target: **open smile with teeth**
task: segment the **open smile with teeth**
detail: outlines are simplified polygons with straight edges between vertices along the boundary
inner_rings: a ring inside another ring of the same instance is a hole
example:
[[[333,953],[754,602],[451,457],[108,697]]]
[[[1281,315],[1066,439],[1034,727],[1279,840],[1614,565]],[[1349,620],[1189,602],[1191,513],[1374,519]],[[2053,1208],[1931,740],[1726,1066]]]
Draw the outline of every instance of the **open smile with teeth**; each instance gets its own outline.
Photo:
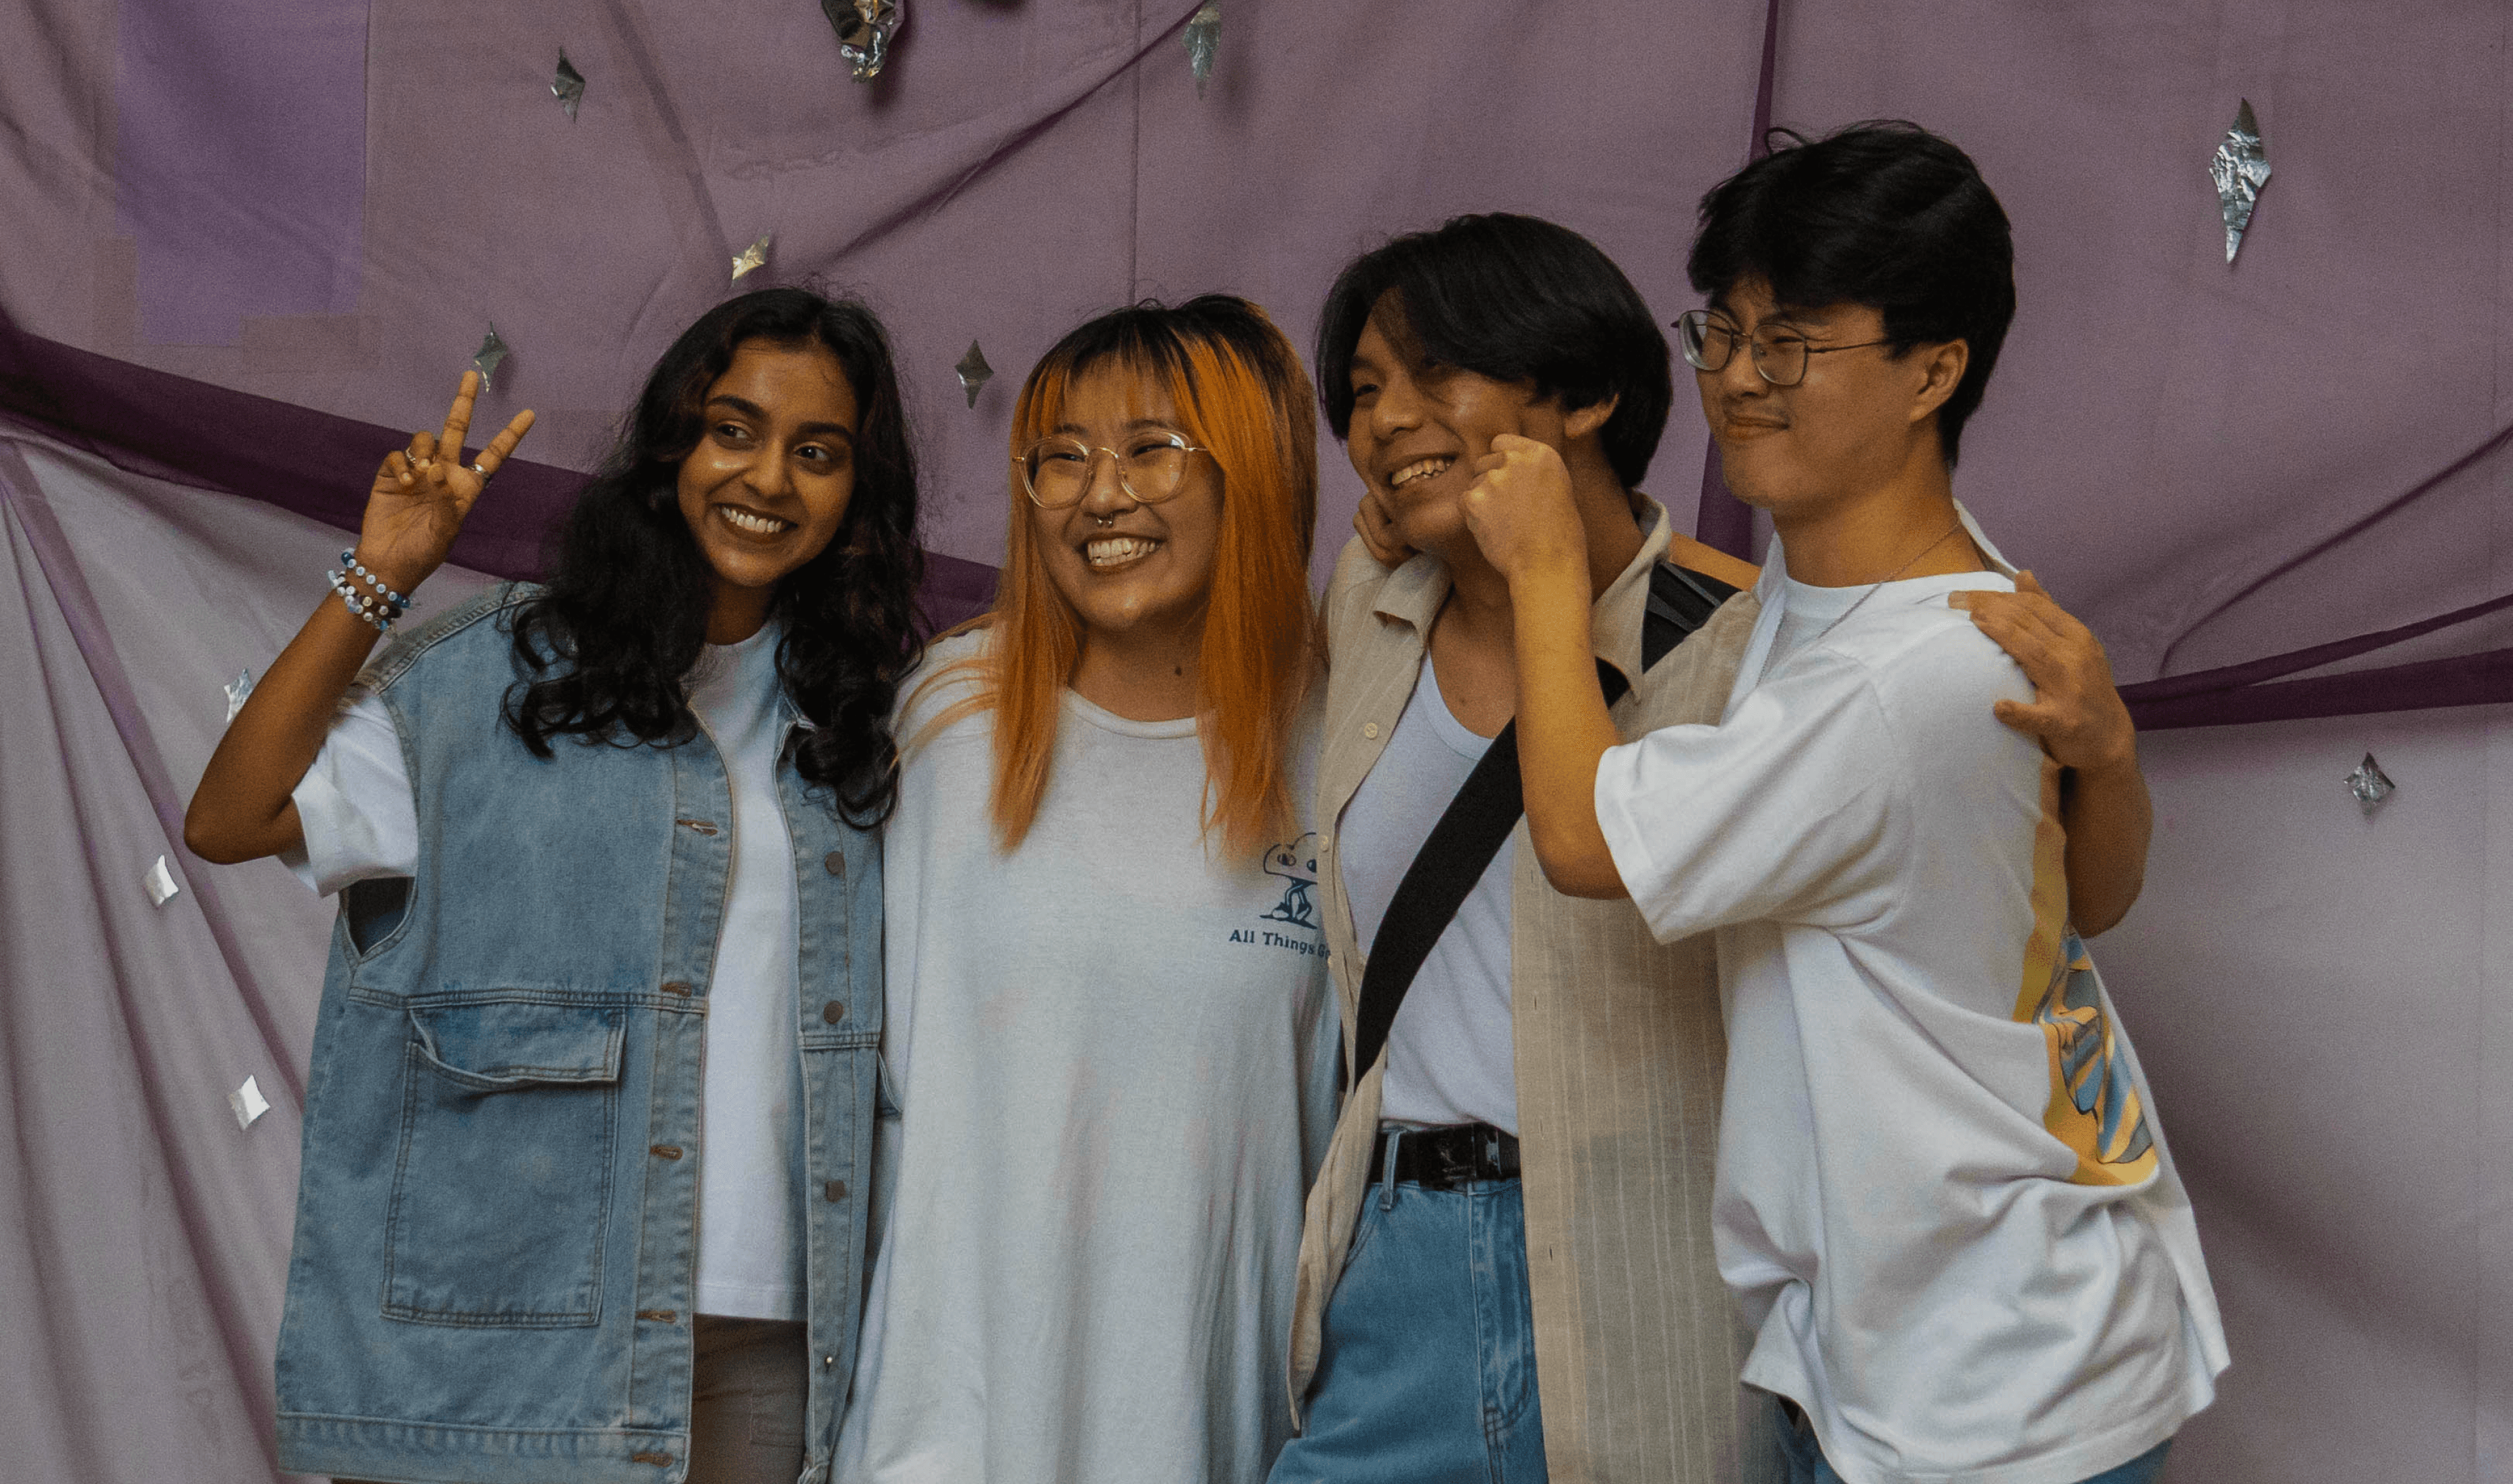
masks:
[[[1148,556],[1158,550],[1165,543],[1159,541],[1136,536],[1102,536],[1090,540],[1085,546],[1086,559],[1094,569],[1106,570],[1125,566]]]
[[[1417,461],[1403,467],[1390,476],[1387,482],[1390,489],[1398,489],[1416,481],[1435,477],[1453,465],[1456,459],[1448,456],[1436,456]]]
[[[715,509],[720,518],[738,531],[755,536],[774,536],[792,528],[792,522],[757,514],[729,505],[717,505]]]

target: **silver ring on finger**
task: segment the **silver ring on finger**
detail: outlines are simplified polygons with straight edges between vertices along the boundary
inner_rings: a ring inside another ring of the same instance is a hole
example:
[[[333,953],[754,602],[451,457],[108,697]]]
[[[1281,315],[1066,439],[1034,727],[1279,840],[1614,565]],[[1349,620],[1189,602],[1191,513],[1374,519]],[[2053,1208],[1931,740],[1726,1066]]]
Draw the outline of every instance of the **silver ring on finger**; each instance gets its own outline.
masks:
[[[474,461],[469,466],[471,472],[485,480],[490,476],[491,471],[478,461]]]

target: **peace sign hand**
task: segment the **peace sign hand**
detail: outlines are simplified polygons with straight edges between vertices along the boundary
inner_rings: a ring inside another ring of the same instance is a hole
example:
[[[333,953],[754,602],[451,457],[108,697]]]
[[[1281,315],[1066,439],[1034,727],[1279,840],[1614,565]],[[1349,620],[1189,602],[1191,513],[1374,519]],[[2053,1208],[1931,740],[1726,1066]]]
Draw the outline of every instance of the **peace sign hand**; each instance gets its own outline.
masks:
[[[466,371],[439,433],[414,433],[407,449],[388,454],[379,468],[364,514],[357,549],[358,559],[398,592],[409,594],[444,561],[467,514],[483,489],[534,424],[535,413],[521,411],[467,466],[460,457],[480,383],[479,373]]]

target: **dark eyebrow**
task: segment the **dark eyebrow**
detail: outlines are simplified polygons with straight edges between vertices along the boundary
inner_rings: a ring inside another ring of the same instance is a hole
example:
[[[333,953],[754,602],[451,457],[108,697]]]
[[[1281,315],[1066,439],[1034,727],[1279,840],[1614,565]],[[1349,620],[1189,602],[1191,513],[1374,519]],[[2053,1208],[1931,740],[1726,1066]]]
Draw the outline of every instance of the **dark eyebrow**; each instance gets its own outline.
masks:
[[[1758,331],[1764,328],[1779,328],[1804,337],[1807,326],[1801,315],[1810,312],[1793,305],[1777,305],[1757,326]],[[1735,323],[1738,318],[1724,292],[1713,297],[1706,307]]]
[[[707,399],[705,407],[714,408],[720,404],[758,422],[765,423],[771,421],[766,409],[746,399],[728,393],[720,393]],[[818,438],[835,438],[851,444],[855,441],[855,430],[839,423],[824,421],[816,421],[802,425],[796,430],[798,438],[806,440]]]

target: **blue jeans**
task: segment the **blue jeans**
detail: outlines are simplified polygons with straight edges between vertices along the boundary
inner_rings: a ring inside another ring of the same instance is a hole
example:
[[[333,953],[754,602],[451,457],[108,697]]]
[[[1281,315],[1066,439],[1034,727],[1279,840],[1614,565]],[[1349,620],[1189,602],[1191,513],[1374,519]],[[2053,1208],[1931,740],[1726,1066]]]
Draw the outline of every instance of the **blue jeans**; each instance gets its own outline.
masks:
[[[1376,1183],[1368,1190],[1346,1265],[1324,1316],[1320,1363],[1304,1415],[1305,1430],[1279,1455],[1268,1484],[1542,1484],[1546,1477],[1528,1283],[1520,1183],[1512,1179],[1435,1190],[1414,1183]]]
[[[1794,1425],[1783,1417],[1778,1427],[1787,1464],[1787,1484],[1843,1484],[1824,1455],[1812,1429]],[[2135,1459],[2086,1479],[2080,1484],[2150,1484],[2159,1476],[2171,1444],[2170,1438]]]

